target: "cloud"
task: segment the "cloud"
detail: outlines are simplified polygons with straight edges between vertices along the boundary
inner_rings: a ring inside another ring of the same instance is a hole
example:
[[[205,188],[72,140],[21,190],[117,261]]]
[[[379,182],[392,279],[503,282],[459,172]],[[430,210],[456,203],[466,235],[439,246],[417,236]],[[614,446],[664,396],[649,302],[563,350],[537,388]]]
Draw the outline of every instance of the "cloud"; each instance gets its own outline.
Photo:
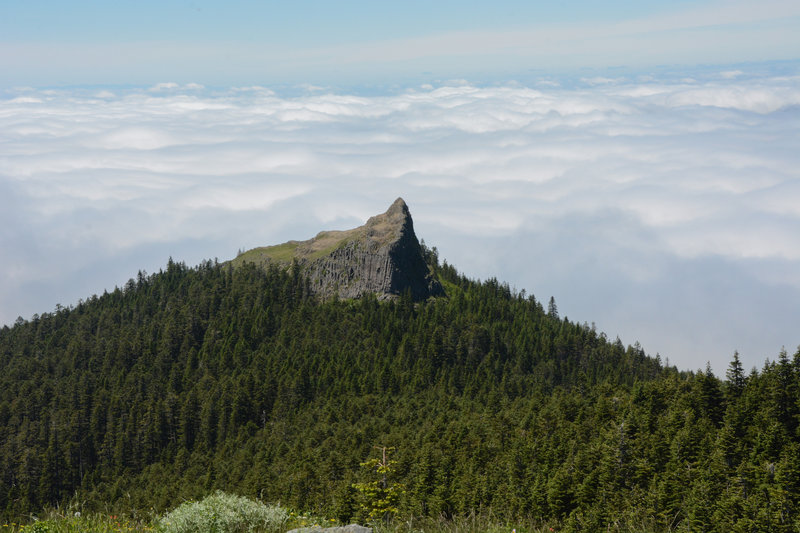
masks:
[[[5,251],[0,290],[0,321],[5,323],[121,285],[139,269],[158,271],[170,256],[193,265],[205,258],[232,258],[237,249],[312,237],[318,230],[353,228],[403,195],[412,209],[418,234],[440,250],[441,256],[472,277],[496,277],[543,300],[555,295],[562,313],[574,320],[596,322],[599,328],[630,343],[639,340],[648,352],[658,352],[683,368],[699,368],[709,359],[720,373],[735,349],[752,365],[800,342],[796,330],[800,292],[800,155],[795,147],[800,131],[800,77],[791,74],[757,75],[740,66],[736,75],[720,76],[717,68],[670,76],[654,74],[577,81],[546,79],[541,83],[487,86],[465,83],[441,83],[393,93],[368,96],[304,89],[292,97],[260,86],[208,90],[194,84],[163,83],[147,89],[12,91],[0,103],[0,249]]]
[[[152,92],[157,92],[173,90],[179,88],[179,84],[172,82],[161,82],[147,89]]]

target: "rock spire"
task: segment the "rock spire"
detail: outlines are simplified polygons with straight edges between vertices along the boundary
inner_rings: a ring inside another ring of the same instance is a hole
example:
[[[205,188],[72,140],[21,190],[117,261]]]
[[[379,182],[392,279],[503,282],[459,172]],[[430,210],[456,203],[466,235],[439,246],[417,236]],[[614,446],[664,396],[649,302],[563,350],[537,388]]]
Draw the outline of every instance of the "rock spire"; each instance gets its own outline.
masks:
[[[413,221],[408,207],[402,198],[397,198],[385,213],[371,217],[364,226],[344,231],[323,231],[312,239],[300,242],[292,241],[281,245],[255,249],[244,253],[231,262],[235,265],[250,261],[263,265],[276,262],[286,264],[296,260],[309,278],[312,291],[323,298],[331,297],[335,294],[342,298],[357,298],[367,293],[373,293],[380,299],[396,298],[407,291],[415,301],[443,294],[442,287],[432,274],[424,260],[421,247],[414,232]]]

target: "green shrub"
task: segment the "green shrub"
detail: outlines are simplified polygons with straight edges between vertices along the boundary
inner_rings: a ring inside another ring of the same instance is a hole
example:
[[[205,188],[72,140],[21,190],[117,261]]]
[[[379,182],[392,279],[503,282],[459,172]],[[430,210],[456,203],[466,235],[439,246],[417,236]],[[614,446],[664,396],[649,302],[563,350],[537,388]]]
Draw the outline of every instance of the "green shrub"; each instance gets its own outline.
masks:
[[[184,503],[160,519],[156,524],[157,530],[166,533],[233,533],[256,532],[280,532],[288,519],[288,513],[279,506],[268,506],[262,503],[242,497],[228,494],[219,491],[201,501]]]

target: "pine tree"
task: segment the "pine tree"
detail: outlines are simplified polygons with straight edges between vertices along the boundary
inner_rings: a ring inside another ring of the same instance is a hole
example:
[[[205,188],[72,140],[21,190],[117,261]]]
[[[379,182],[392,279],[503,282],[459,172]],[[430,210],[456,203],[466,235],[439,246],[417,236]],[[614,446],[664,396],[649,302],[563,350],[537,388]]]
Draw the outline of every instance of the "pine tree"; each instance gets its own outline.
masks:
[[[393,447],[374,446],[381,451],[381,458],[373,458],[361,463],[361,467],[365,469],[372,480],[353,484],[353,488],[361,494],[362,499],[361,508],[367,518],[374,521],[381,520],[387,520],[399,512],[398,506],[400,498],[404,491],[404,486],[392,480],[395,469],[396,462],[388,459],[387,452],[395,451]]]
[[[559,319],[559,315],[557,306],[555,300],[553,296],[551,296],[548,306],[548,314],[551,318],[558,319]]]
[[[746,380],[739,356],[738,351],[735,351],[732,360],[726,373],[727,385],[727,391],[729,399],[733,401],[740,397],[744,389],[746,382]]]

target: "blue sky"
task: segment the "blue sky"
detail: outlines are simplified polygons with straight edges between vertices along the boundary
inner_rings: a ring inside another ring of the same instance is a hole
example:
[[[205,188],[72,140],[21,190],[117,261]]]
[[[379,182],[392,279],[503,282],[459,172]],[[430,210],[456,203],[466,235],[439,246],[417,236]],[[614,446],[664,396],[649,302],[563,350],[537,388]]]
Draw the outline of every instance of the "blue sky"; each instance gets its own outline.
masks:
[[[128,41],[258,42],[312,46],[421,36],[439,32],[474,30],[523,29],[540,24],[594,21],[606,22],[672,12],[683,6],[698,5],[694,2],[676,0],[672,2],[652,1],[603,2],[591,1],[550,3],[542,2],[505,2],[447,1],[431,2],[416,0],[394,3],[386,2],[303,0],[292,2],[246,1],[191,1],[179,2],[137,1],[106,2],[94,1],[46,1],[30,2],[10,0],[4,4],[5,22],[2,27],[4,36],[15,41],[83,42]]]
[[[249,83],[321,83],[349,87],[380,82],[405,84],[409,79],[468,77],[474,81],[505,81],[510,77],[525,78],[531,70],[654,66],[680,64],[714,64],[795,59],[800,45],[800,4],[787,0],[687,2],[683,1],[567,2],[411,2],[320,1],[274,2],[36,1],[7,0],[0,9],[0,84],[17,85],[150,84],[166,80],[221,85]]]
[[[561,313],[644,349],[686,369],[704,368],[707,360],[722,375],[735,349],[748,368],[776,358],[782,347],[794,353],[800,341],[800,64],[800,5],[796,2],[492,2],[224,2],[8,2],[0,4],[0,324],[54,309],[123,284],[139,270],[159,271],[170,256],[192,266],[207,258],[231,259],[239,249],[309,238],[321,230],[355,228],[402,196],[409,204],[419,236],[439,248],[441,256],[472,278],[496,277],[545,301],[554,295]]]

